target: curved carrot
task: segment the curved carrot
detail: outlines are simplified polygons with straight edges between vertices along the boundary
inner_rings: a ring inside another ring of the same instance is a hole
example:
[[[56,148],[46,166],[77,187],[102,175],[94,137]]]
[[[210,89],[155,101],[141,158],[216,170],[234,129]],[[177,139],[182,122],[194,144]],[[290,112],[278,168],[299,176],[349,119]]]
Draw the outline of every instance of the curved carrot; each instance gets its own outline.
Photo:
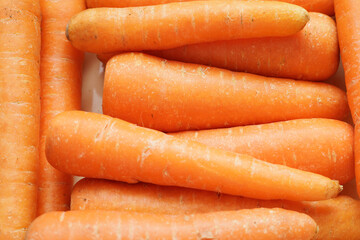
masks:
[[[194,1],[196,2],[175,3],[151,6],[128,8],[103,8],[89,9],[76,15],[70,20],[67,30],[68,38],[76,48],[85,51],[99,53],[122,51],[133,51],[167,49],[197,43],[246,38],[277,36],[288,36],[296,33],[302,29],[309,20],[309,16],[306,10],[295,5],[279,2],[218,1]]]
[[[317,232],[317,225],[308,215],[281,209],[254,209],[236,211],[186,215],[170,216],[145,213],[125,213],[109,211],[82,211],[56,212],[48,213],[38,218],[31,226],[27,235],[26,240],[59,240],[67,239],[76,240],[85,240],[100,239],[105,240],[128,239],[147,239],[152,240],[163,239],[168,240],[172,239],[185,240],[209,239],[246,240],[266,240],[270,239],[275,240],[287,239],[308,240],[313,239]]]
[[[61,210],[68,210],[70,206],[70,195],[73,183],[72,176],[62,173],[53,168],[46,160],[45,151],[45,141],[46,131],[50,119],[60,112],[68,110],[80,109],[81,105],[81,76],[83,53],[73,48],[69,41],[65,38],[65,30],[67,22],[72,16],[85,8],[84,0],[64,0],[60,1],[46,0],[41,0],[42,14],[42,40],[41,63],[41,97],[42,101],[41,114],[41,127],[39,177],[38,183],[39,187],[38,192],[38,205],[37,214],[40,215],[46,212]]]
[[[39,12],[39,9],[23,9],[24,6],[39,6],[38,1],[1,1],[0,16],[0,136],[0,240],[18,240],[23,239],[27,228],[36,215],[36,204],[38,152],[40,116],[40,98],[39,94],[40,84],[39,71],[40,49],[40,19],[31,12]]]
[[[88,8],[111,7],[126,7],[145,6],[177,2],[195,1],[193,0],[86,0]],[[304,8],[308,11],[315,12],[319,12],[330,15],[330,16],[334,15],[334,0],[310,0],[312,1],[306,0],[277,0],[280,1],[285,2],[293,4],[298,5]],[[256,1],[258,0],[251,0]]]
[[[342,119],[349,113],[345,93],[339,89],[329,84],[306,82],[292,80],[268,78],[244,73],[237,73],[215,68],[166,60],[139,53],[126,53],[112,58],[108,63],[106,68],[103,98],[103,113],[143,126],[166,132],[172,132],[195,129],[206,129],[263,123],[302,118],[331,118]]]
[[[49,163],[59,170],[71,174],[79,176],[117,180],[132,183],[140,181],[163,185],[170,185],[187,187],[263,199],[317,200],[330,198],[336,196],[342,188],[337,182],[316,174],[302,171],[284,166],[267,163],[248,156],[209,147],[200,143],[182,140],[157,131],[140,127],[115,118],[99,114],[74,111],[58,114],[51,122],[47,135],[46,148],[46,155]]]
[[[300,119],[296,120],[259,125],[254,125],[224,129],[219,129],[173,133],[172,135],[184,139],[196,141],[210,146],[217,147],[226,150],[249,155],[261,160],[276,164],[280,164],[295,168],[320,174],[335,180],[339,180],[341,184],[345,183],[353,179],[354,175],[353,140],[353,128],[348,124],[341,121],[326,119]]]
[[[149,51],[146,53],[172,60],[209,65],[236,71],[242,71],[266,76],[281,77],[305,80],[320,81],[327,79],[337,71],[339,63],[339,51],[336,27],[333,19],[325,15],[318,13],[309,13],[310,19],[305,28],[295,35],[284,37],[261,38],[249,39],[243,39],[196,44],[167,50]],[[106,53],[104,54],[98,54],[98,58],[105,63],[117,53]]]
[[[316,239],[321,240],[332,240],[337,239],[356,240],[360,239],[360,229],[357,224],[360,220],[360,201],[358,201],[346,196],[340,196],[336,198],[322,201],[306,202],[296,202],[281,200],[274,200],[268,201],[244,198],[228,195],[221,195],[211,192],[175,187],[166,187],[143,183],[133,184],[129,184],[113,181],[90,179],[83,179],[75,185],[72,193],[71,210],[105,210],[139,212],[162,214],[185,214],[202,213],[220,211],[230,211],[244,209],[250,209],[262,207],[269,208],[282,208],[307,214],[315,220],[319,227],[319,232]]]

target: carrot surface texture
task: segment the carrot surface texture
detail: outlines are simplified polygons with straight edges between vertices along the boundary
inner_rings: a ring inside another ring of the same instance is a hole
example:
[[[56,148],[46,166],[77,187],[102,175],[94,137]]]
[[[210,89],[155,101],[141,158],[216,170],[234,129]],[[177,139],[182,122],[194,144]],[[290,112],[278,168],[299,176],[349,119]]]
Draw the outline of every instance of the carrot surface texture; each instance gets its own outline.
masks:
[[[264,208],[282,208],[307,214],[315,220],[319,227],[319,231],[316,240],[356,240],[360,239],[360,229],[358,226],[360,219],[360,202],[344,195],[330,200],[308,202],[296,202],[281,200],[273,200],[269,201],[238,197],[229,195],[221,195],[211,192],[175,187],[166,187],[143,183],[133,184],[129,184],[112,181],[92,179],[82,179],[75,186],[72,193],[71,210],[101,210],[124,211],[163,214],[186,214],[203,213],[219,211],[231,211],[243,209]]]
[[[178,2],[195,1],[193,0],[86,0],[88,8],[111,7],[113,8],[118,7],[127,7],[146,6],[153,5],[170,3],[174,2]],[[285,2],[301,6],[310,12],[320,12],[332,16],[334,13],[334,0],[311,0],[313,1],[305,0],[277,0],[280,1]],[[255,1],[253,0],[247,0],[250,1]]]
[[[342,121],[327,119],[301,119],[260,125],[253,125],[241,127],[197,131],[179,132],[171,135],[181,138],[196,141],[211,146],[220,148],[226,150],[249,155],[261,160],[276,164],[280,164],[295,168],[320,174],[335,180],[339,180],[341,184],[345,183],[353,179],[354,175],[353,140],[353,130],[352,126]]]
[[[74,16],[68,24],[67,33],[68,38],[76,48],[85,51],[99,53],[103,53],[119,51],[132,51],[153,50],[173,48],[190,44],[233,39],[292,35],[300,31],[310,19],[306,10],[298,6],[286,3],[278,2],[219,1],[196,1],[194,2],[174,3],[151,6],[127,8],[103,8],[89,9]]]
[[[338,182],[316,174],[260,161],[252,157],[210,147],[196,142],[184,140],[153,130],[139,127],[130,123],[101,114],[74,111],[58,114],[51,122],[48,132],[46,144],[46,156],[51,165],[63,172],[79,176],[108,179],[134,183],[140,181],[163,185],[169,185],[180,186],[244,196],[261,199],[317,200],[335,197],[342,189]]]
[[[348,113],[348,108],[345,92],[329,84],[270,78],[244,73],[240,73],[199,65],[170,61],[139,53],[126,53],[114,57],[107,63],[103,95],[103,110],[104,114],[119,118],[146,127],[167,132],[174,132],[186,130],[207,129],[264,123],[302,118],[328,118],[343,119]]]
[[[29,230],[26,240],[90,240],[94,239],[111,240],[124,239],[122,240],[139,239],[159,240],[158,239],[170,240],[174,239],[183,240],[213,239],[226,240],[236,240],[240,239],[247,240],[280,240],[284,239],[311,240],[317,234],[317,224],[307,215],[291,211],[280,209],[254,209],[252,210],[246,210],[185,215],[169,216],[145,213],[133,213],[110,211],[84,211],[54,212],[45,214],[34,221]]]
[[[335,0],[335,11],[338,30],[340,48],[345,75],[345,80],[349,104],[354,124],[357,126],[360,124],[360,49],[360,19],[359,15],[360,9],[360,2],[357,0],[343,0],[341,1]],[[360,156],[355,153],[355,164],[358,193],[360,197]],[[360,148],[360,142],[358,136],[355,139],[355,149]]]
[[[60,1],[46,0],[41,0],[42,16],[42,39],[41,62],[41,97],[42,101],[41,114],[41,122],[40,157],[38,189],[38,205],[37,214],[40,215],[46,212],[55,211],[68,210],[70,206],[70,198],[71,190],[73,185],[72,176],[60,172],[55,169],[47,162],[45,154],[45,141],[46,131],[50,119],[59,113],[68,110],[80,109],[81,105],[81,72],[82,68],[83,54],[73,47],[70,42],[66,39],[65,30],[68,20],[75,14],[85,9],[85,4],[84,0],[64,0]]]
[[[289,78],[304,80],[320,81],[325,80],[331,76],[337,71],[339,63],[339,51],[336,27],[333,19],[325,15],[318,13],[309,13],[310,20],[306,25],[303,30],[291,36],[285,37],[274,37],[264,38],[242,39],[190,45],[168,50],[148,51],[149,54],[172,60],[208,65],[227,69],[237,71],[252,73],[267,76]],[[104,54],[98,54],[98,58],[105,63],[117,53],[106,53]]]
[[[40,34],[39,1],[22,1],[18,0],[8,1],[0,1],[0,137],[0,240],[17,240],[24,239],[27,228],[36,215],[37,175],[40,115],[40,83],[39,68],[41,39]]]

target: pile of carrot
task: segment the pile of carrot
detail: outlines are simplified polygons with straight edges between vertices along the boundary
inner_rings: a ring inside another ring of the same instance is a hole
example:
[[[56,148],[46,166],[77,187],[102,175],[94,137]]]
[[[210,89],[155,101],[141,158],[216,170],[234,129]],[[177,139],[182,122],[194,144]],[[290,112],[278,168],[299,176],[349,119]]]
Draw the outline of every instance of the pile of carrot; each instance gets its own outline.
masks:
[[[0,0],[0,183],[0,240],[63,240],[180,239],[309,240],[360,239],[360,201],[348,196],[339,196],[345,186],[350,186],[355,176],[360,196],[360,111],[359,103],[360,55],[360,5],[357,0],[283,0],[279,1],[159,0]],[[84,52],[96,54],[105,67],[102,107],[103,114],[81,111],[82,75]],[[347,92],[325,81],[337,72],[341,54]],[[73,176],[86,177],[74,185]],[[351,124],[345,121],[351,115]]]

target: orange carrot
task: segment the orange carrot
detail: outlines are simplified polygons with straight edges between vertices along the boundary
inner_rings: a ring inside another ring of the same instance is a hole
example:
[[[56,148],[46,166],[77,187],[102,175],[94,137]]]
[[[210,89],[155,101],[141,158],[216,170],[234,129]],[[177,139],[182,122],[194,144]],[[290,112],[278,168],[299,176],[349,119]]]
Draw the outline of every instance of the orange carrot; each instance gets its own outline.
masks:
[[[275,240],[287,239],[308,240],[313,239],[318,230],[315,222],[307,215],[291,211],[280,209],[254,209],[250,210],[246,210],[200,214],[170,216],[145,213],[124,213],[113,211],[84,211],[54,212],[45,214],[37,219],[31,226],[27,235],[26,240],[61,240],[65,239],[78,240],[87,240],[100,239],[104,240],[129,239],[147,239],[152,240],[163,239],[168,240],[172,239],[185,240],[211,239],[228,240],[266,240],[270,239]]]
[[[354,137],[354,145],[355,163],[355,168],[356,184],[357,192],[360,197],[360,143],[360,132],[359,125],[357,125],[355,126]]]
[[[358,0],[343,0],[341,1],[335,0],[335,11],[337,23],[340,47],[340,48],[345,75],[345,80],[347,91],[348,99],[353,121],[357,127],[360,123],[360,93],[359,95],[360,88],[360,84],[359,80],[360,74],[360,19],[359,15],[360,9],[360,5]],[[358,193],[360,197],[360,156],[355,153],[355,164]],[[359,147],[360,143],[359,138],[355,135],[355,152]]]
[[[40,49],[40,19],[32,13],[39,12],[39,2],[35,0],[31,1],[0,1],[0,109],[0,225],[0,240],[19,240],[24,238],[27,228],[36,215],[36,175],[38,160],[39,128],[40,122],[40,82],[39,71]],[[33,6],[33,8],[22,8],[26,6]]]
[[[86,0],[87,5],[89,8],[108,7],[126,7],[145,6],[177,2],[195,1],[193,0]],[[277,0],[280,1],[298,5],[304,8],[309,11],[315,12],[319,12],[327,14],[331,16],[334,14],[334,0],[310,0],[312,1],[306,0]],[[251,1],[257,1],[253,0]]]
[[[40,215],[46,212],[61,210],[68,210],[70,203],[70,195],[73,183],[72,176],[62,173],[53,168],[46,160],[45,151],[45,135],[50,119],[60,112],[68,110],[80,109],[81,105],[81,76],[83,53],[73,48],[69,41],[65,38],[65,30],[68,20],[75,14],[85,9],[85,4],[84,0],[64,0],[60,1],[46,0],[41,0],[42,16],[42,39],[41,62],[41,96],[42,100],[41,121],[40,158],[38,198],[38,205],[37,214]]]
[[[167,49],[196,43],[245,38],[280,36],[288,36],[299,32],[309,20],[309,16],[306,10],[298,6],[286,3],[278,2],[219,1],[197,1],[193,2],[175,3],[161,5],[127,8],[103,8],[89,9],[78,14],[70,20],[67,30],[68,38],[76,48],[85,51],[99,53],[122,51],[133,51]]]
[[[0,9],[6,8],[9,9],[16,9],[16,10],[29,12],[33,14],[40,19],[41,15],[40,2],[37,0],[1,0],[0,3]]]
[[[323,176],[261,161],[249,156],[209,147],[200,143],[179,139],[154,130],[144,128],[101,114],[74,111],[58,114],[51,122],[47,133],[46,154],[49,163],[59,170],[73,175],[122,181],[132,183],[140,181],[163,185],[170,185],[194,188],[262,199],[317,200],[330,198],[336,196],[342,188],[338,183]]]
[[[235,71],[247,72],[266,76],[292,78],[296,79],[318,81],[326,80],[337,71],[339,63],[339,50],[335,23],[333,19],[325,15],[318,13],[309,13],[310,20],[303,30],[294,35],[286,37],[258,38],[252,39],[242,39],[190,45],[173,49],[158,51],[148,51],[149,54],[168,59],[186,62],[202,64],[223,68]],[[98,58],[105,63],[117,53],[106,53],[104,54],[98,54]]]
[[[149,184],[140,183],[136,184],[129,184],[105,180],[83,179],[76,184],[72,193],[71,210],[102,210],[125,211],[164,214],[185,214],[202,213],[218,211],[230,211],[244,209],[249,209],[262,207],[271,208],[277,207],[308,214],[319,226],[318,240],[356,240],[360,239],[360,229],[358,226],[360,219],[360,202],[346,196],[340,196],[336,198],[328,200],[311,202],[296,202],[281,200],[264,201],[227,195],[219,195],[215,193],[190,189],[174,187],[166,187]]]
[[[225,70],[198,65],[164,60],[159,58],[139,53],[126,53],[112,58],[108,63],[106,68],[103,98],[103,113],[146,127],[167,132],[172,132],[195,129],[206,129],[263,123],[302,118],[329,118],[342,119],[349,113],[345,93],[339,89],[329,84],[270,78],[243,73],[236,73]]]
[[[354,175],[353,142],[353,128],[348,124],[341,121],[326,119],[300,119],[296,120],[259,125],[221,129],[183,132],[172,134],[183,139],[193,140],[210,146],[217,147],[226,150],[249,155],[261,160],[276,164],[280,164],[295,168],[320,174],[335,180],[339,180],[341,184],[345,183],[353,179]]]

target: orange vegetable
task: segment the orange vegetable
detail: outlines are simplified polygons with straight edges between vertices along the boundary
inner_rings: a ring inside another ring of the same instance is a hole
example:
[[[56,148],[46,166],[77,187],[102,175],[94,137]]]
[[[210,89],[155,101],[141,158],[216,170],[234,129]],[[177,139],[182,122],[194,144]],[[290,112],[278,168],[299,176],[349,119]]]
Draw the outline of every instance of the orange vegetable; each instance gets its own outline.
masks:
[[[32,13],[39,13],[39,2],[35,0],[31,1],[12,0],[8,1],[0,1],[0,136],[0,240],[19,240],[24,238],[27,228],[36,215],[36,209],[37,173],[40,115],[40,82],[39,71],[40,49],[40,20],[38,16]]]
[[[316,239],[321,240],[356,240],[360,239],[360,229],[358,226],[360,219],[360,201],[358,201],[346,196],[340,196],[336,198],[322,201],[308,202],[296,202],[281,200],[273,200],[269,201],[244,198],[228,195],[220,195],[215,193],[190,189],[174,187],[167,187],[141,183],[135,184],[129,184],[113,181],[90,179],[83,179],[76,184],[72,193],[71,210],[109,210],[165,214],[183,214],[204,213],[216,211],[230,211],[244,209],[249,209],[262,207],[269,208],[282,208],[308,214],[319,226],[319,232]]]
[[[193,0],[86,0],[88,8],[109,7],[125,7],[144,6],[162,4],[174,2],[178,2],[195,1]],[[315,12],[319,12],[327,14],[332,16],[334,13],[334,0],[310,0],[312,1],[306,0],[277,0],[280,1],[298,5],[304,8],[309,11]]]
[[[242,71],[266,76],[281,77],[306,80],[319,81],[327,79],[337,71],[339,63],[339,50],[335,23],[333,19],[325,15],[318,13],[309,13],[310,20],[303,30],[291,36],[285,37],[260,38],[250,39],[242,39],[190,45],[173,49],[158,51],[148,51],[149,54],[173,60],[209,65],[236,71]],[[104,54],[98,54],[98,58],[105,63],[117,53],[106,53]]]
[[[74,16],[69,23],[67,30],[68,38],[76,48],[85,51],[99,53],[122,51],[133,51],[167,49],[196,43],[245,38],[280,36],[288,36],[296,33],[302,29],[309,20],[309,16],[306,10],[295,5],[279,2],[219,1],[193,1],[195,2],[176,3],[151,6],[127,8],[103,8],[89,9]]]
[[[354,175],[353,140],[353,128],[348,124],[341,121],[326,119],[300,119],[290,121],[273,123],[261,125],[254,125],[224,129],[218,129],[198,131],[179,132],[171,135],[184,139],[196,141],[210,146],[217,147],[226,150],[249,155],[261,160],[276,164],[280,164],[295,168],[320,174],[333,179],[339,180],[341,184],[345,183],[353,179]]]
[[[345,92],[329,84],[270,78],[244,73],[237,73],[215,68],[166,60],[139,53],[126,53],[112,58],[108,63],[106,68],[103,98],[103,113],[146,127],[167,132],[172,132],[195,129],[207,129],[264,123],[303,118],[328,118],[343,119],[348,113],[348,109]]]
[[[67,239],[76,240],[87,240],[100,239],[104,240],[129,239],[147,239],[151,240],[164,239],[192,240],[203,239],[236,240],[240,239],[245,240],[266,240],[270,239],[275,240],[288,239],[307,240],[311,240],[317,232],[317,224],[307,215],[281,209],[254,209],[237,211],[187,215],[168,216],[145,213],[124,213],[113,211],[84,211],[54,212],[45,214],[37,219],[31,226],[27,235],[26,240],[59,240]]]
[[[63,172],[79,176],[108,179],[134,183],[140,181],[163,185],[170,185],[194,188],[262,199],[317,200],[335,197],[342,188],[337,182],[317,174],[306,172],[280,165],[272,164],[258,160],[252,157],[214,148],[195,142],[183,140],[149,129],[144,128],[101,114],[74,111],[62,113],[53,118],[47,134],[46,149],[46,155],[49,163],[59,170]]]
[[[40,215],[48,211],[68,210],[70,206],[70,196],[73,183],[72,176],[62,173],[53,168],[46,160],[45,151],[45,141],[46,131],[49,122],[54,116],[60,112],[68,110],[80,109],[81,105],[81,76],[83,53],[73,48],[66,38],[65,33],[66,25],[71,16],[85,9],[85,5],[84,0],[64,0],[60,1],[46,0],[41,0],[42,14],[42,40],[41,63],[41,97],[42,101],[41,124],[40,157],[38,189],[38,205],[37,214]]]
[[[359,27],[360,23],[360,16],[359,18],[360,6],[359,1],[355,0],[343,0],[341,1],[335,0],[335,9],[338,31],[340,47],[345,76],[345,80],[347,91],[348,99],[353,121],[357,127],[360,123],[360,107],[359,103],[360,99],[360,84],[359,80],[360,72],[360,31]],[[358,193],[360,196],[360,155],[357,154],[360,142],[356,133],[355,135],[355,173],[357,180],[357,185]]]

